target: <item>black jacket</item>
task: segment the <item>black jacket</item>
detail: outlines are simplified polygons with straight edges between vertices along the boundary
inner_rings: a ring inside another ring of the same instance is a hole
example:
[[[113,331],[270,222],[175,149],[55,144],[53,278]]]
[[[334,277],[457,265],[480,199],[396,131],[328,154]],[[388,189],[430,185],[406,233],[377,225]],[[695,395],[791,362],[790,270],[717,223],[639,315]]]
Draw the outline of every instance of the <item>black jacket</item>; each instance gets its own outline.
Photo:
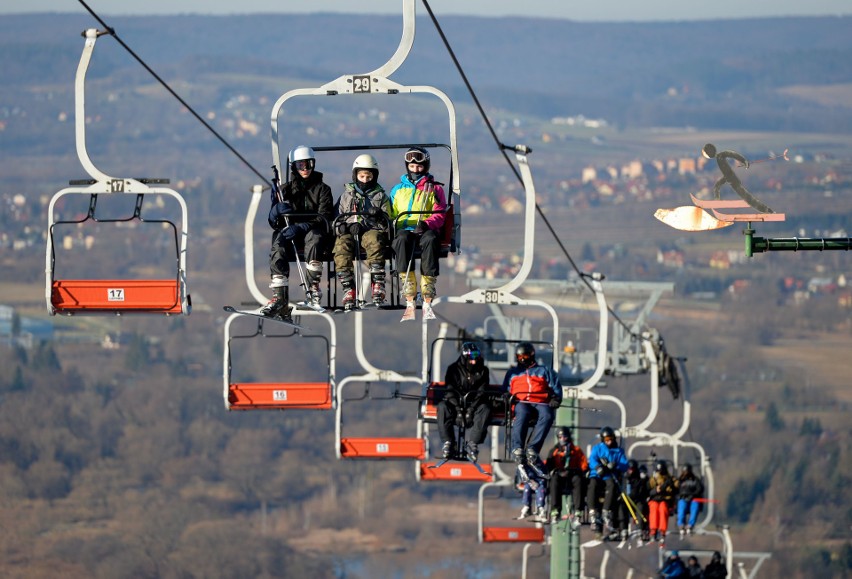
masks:
[[[694,475],[689,476],[684,476],[679,479],[678,490],[678,498],[681,499],[690,500],[701,497],[704,491],[702,481]]]
[[[303,180],[297,175],[292,175],[291,180],[281,185],[281,200],[288,202],[291,206],[293,214],[313,214],[300,216],[296,215],[290,218],[290,223],[308,223],[312,229],[328,232],[334,213],[334,203],[331,188],[323,182],[323,173],[314,170],[308,178]],[[269,224],[275,229],[282,229],[285,225],[284,219],[279,217],[276,211],[276,205],[279,201],[273,191],[271,195],[272,206],[269,217]]]
[[[459,406],[464,395],[471,392],[476,393],[467,397],[467,406],[475,406],[485,400],[484,393],[490,382],[490,370],[482,363],[473,370],[469,369],[461,357],[448,366],[445,376],[445,384],[448,390],[444,400],[449,404]]]

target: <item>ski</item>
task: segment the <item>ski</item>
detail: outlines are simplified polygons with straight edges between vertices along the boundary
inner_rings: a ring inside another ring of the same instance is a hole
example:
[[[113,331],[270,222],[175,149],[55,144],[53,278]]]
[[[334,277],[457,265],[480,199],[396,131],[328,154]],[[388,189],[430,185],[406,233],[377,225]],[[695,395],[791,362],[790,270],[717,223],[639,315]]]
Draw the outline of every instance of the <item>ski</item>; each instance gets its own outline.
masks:
[[[273,317],[265,316],[259,313],[259,310],[239,310],[229,305],[223,306],[223,310],[227,312],[232,313],[256,317],[263,320],[267,320],[279,323],[301,330],[307,329],[306,327],[295,322],[286,320],[280,317]]]
[[[699,206],[682,206],[671,209],[661,208],[654,213],[654,217],[672,228],[684,231],[709,231],[733,225],[733,221],[727,221],[719,220]]]
[[[440,461],[433,465],[429,465],[428,469],[429,468],[432,469],[439,468],[450,460],[452,460],[449,458],[442,458]]]
[[[723,200],[719,199],[707,200],[698,199],[695,195],[690,193],[691,200],[695,206],[704,209],[723,209],[746,208],[749,206],[746,201],[741,199],[735,200]]]
[[[304,301],[300,301],[296,303],[297,309],[304,310],[311,310],[319,313],[323,313],[326,311],[323,307],[318,305],[314,305],[308,302]]]
[[[467,460],[472,463],[475,468],[482,474],[484,475],[491,476],[490,473],[489,473],[482,468],[477,461],[468,459]]]
[[[546,480],[550,480],[550,475],[541,470],[537,464],[528,462],[528,465],[539,478]]]
[[[519,464],[517,468],[519,475],[520,480],[525,484],[529,484],[530,488],[534,491],[538,489],[539,483],[533,479],[531,479],[525,468],[525,465]]]
[[[693,204],[697,207],[711,211],[716,220],[726,223],[749,221],[761,222],[768,221],[785,221],[785,214],[774,213],[771,209],[753,198],[751,198],[757,206],[747,199],[727,200],[716,199],[712,200],[701,200],[690,194]],[[722,209],[745,209],[750,207],[758,209],[765,208],[766,210],[759,213],[727,213],[719,210]]]

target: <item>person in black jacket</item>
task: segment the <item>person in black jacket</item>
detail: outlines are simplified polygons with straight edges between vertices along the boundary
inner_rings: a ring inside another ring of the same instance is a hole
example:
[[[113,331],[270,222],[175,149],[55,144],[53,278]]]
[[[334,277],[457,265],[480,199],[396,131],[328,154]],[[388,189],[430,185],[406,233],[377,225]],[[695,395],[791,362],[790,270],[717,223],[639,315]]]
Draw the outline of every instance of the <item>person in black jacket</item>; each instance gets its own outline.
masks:
[[[446,394],[437,406],[437,419],[438,429],[442,442],[442,454],[445,459],[452,458],[455,453],[455,443],[454,424],[464,425],[466,429],[466,447],[464,451],[469,461],[476,462],[478,455],[478,445],[483,442],[487,434],[487,427],[491,414],[490,400],[486,393],[486,389],[490,381],[490,373],[484,362],[482,354],[478,346],[471,342],[464,342],[458,359],[447,367],[445,376]]]
[[[727,576],[727,566],[723,563],[721,554],[717,551],[715,551],[710,561],[704,569],[704,579],[725,579]]]
[[[324,183],[322,173],[315,171],[315,153],[309,146],[298,146],[291,151],[288,157],[292,179],[280,186],[276,183],[272,190],[272,204],[268,217],[268,223],[274,230],[270,255],[272,299],[259,311],[262,315],[290,320],[292,309],[289,305],[289,262],[295,259],[296,244],[303,244],[306,264],[305,278],[306,304],[314,309],[320,309],[321,293],[319,286],[323,269],[321,255],[331,235],[327,228],[333,216],[334,201],[330,187]]]
[[[703,484],[699,477],[694,474],[691,464],[685,463],[681,468],[680,474],[677,483],[678,498],[677,505],[677,522],[681,538],[686,534],[691,534],[695,525],[700,508],[700,502],[695,500],[702,497],[704,490]]]

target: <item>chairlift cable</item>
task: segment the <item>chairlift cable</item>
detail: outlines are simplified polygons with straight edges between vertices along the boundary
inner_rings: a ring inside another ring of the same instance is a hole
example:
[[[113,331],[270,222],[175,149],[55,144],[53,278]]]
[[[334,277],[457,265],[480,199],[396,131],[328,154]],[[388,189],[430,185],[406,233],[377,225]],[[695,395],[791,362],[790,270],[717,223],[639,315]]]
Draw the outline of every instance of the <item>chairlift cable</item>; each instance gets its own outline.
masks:
[[[83,7],[104,27],[107,32],[173,96],[200,122],[245,165],[269,187],[271,186],[269,180],[261,173],[247,160],[223,137],[208,123],[181,97],[143,60],[117,35],[114,28],[107,25],[103,19],[88,6],[84,0],[78,0]]]
[[[510,166],[518,181],[522,181],[520,174],[506,153],[507,149],[511,150],[515,148],[503,144],[498,137],[480,102],[432,10],[427,0],[422,0],[423,4],[426,9],[454,64],[474,102],[479,112],[505,160]],[[541,208],[536,201],[535,207],[538,214],[542,219],[559,247],[569,262],[572,268],[587,287],[594,292],[591,283],[587,280],[587,276],[582,273]],[[623,321],[611,307],[607,306],[610,315],[634,338],[641,339],[641,337],[633,333],[629,325]]]

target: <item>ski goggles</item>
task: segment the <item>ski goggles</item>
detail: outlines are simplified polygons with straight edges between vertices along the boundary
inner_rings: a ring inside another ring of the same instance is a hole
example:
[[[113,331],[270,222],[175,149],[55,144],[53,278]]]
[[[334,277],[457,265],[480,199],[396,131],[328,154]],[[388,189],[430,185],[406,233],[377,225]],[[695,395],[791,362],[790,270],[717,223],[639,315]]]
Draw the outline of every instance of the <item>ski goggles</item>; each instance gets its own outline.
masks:
[[[405,157],[405,163],[412,163],[423,164],[428,158],[428,154],[418,150],[406,152]]]
[[[462,355],[466,358],[472,360],[478,359],[483,355],[477,346],[473,344],[464,344],[462,347]]]
[[[312,169],[312,164],[310,160],[301,160],[293,162],[293,166],[297,171],[306,170]]]

